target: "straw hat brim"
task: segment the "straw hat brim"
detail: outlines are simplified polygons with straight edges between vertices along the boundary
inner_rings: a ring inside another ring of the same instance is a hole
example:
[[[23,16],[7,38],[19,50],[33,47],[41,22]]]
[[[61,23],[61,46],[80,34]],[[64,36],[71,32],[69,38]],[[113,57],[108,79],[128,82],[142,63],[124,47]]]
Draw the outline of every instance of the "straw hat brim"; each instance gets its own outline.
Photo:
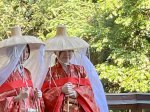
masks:
[[[44,44],[41,40],[33,36],[15,36],[17,37],[12,37],[4,40],[0,42],[0,48],[9,47],[17,45],[27,44],[31,44],[34,45],[34,43],[36,47],[37,46],[43,44]]]
[[[75,50],[84,48],[88,48],[89,46],[89,44],[85,41],[77,37],[57,37],[59,36],[52,38],[48,40],[45,42],[46,46],[45,50],[48,51],[58,51],[71,50]]]

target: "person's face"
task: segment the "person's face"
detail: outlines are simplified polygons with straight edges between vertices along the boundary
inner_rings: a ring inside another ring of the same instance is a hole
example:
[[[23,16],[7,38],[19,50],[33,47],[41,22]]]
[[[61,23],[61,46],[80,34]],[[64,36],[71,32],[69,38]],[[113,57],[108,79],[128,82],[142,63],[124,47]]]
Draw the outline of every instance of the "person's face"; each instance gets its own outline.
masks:
[[[66,51],[58,51],[60,52],[56,54],[58,59],[62,61],[64,63],[69,63],[70,59],[71,59],[73,54],[73,50],[70,50]]]
[[[27,46],[26,46],[24,50],[23,51],[23,55],[22,53],[21,60],[22,62],[26,61],[29,57],[30,53],[29,55],[29,50]]]

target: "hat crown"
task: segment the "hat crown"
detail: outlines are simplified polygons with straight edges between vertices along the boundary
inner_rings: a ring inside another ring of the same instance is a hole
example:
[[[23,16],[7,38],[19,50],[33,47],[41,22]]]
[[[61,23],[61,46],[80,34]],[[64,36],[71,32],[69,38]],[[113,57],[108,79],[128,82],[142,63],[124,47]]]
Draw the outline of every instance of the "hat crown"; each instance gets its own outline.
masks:
[[[16,27],[12,27],[11,30],[11,36],[14,37],[18,36],[22,36],[21,27],[19,26],[14,26]]]
[[[56,32],[56,36],[54,37],[68,37],[66,30],[66,27],[63,25],[59,25],[57,28]]]
[[[64,25],[59,25],[56,30],[56,34],[55,37],[51,38],[46,41],[46,51],[56,51],[71,50],[75,50],[84,48],[88,48],[89,46],[89,44],[83,40],[77,37],[70,37],[67,35],[66,28]]]

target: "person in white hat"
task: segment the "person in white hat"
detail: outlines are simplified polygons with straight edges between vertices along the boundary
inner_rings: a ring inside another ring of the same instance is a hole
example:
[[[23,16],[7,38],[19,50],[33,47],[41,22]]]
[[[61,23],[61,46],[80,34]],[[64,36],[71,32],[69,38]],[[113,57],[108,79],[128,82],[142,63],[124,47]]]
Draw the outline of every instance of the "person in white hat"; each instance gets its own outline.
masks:
[[[0,112],[44,112],[44,103],[42,99],[42,93],[39,89],[41,88],[36,84],[35,79],[36,81],[35,75],[37,76],[41,75],[40,68],[40,64],[37,63],[43,63],[38,61],[40,61],[40,57],[42,58],[43,54],[41,52],[43,49],[44,44],[38,39],[36,37],[30,36],[22,36],[20,27],[13,27],[12,30],[12,37],[4,40],[0,42],[0,55],[1,53],[0,60],[0,108]],[[28,67],[29,69],[25,68]]]
[[[43,93],[43,97],[45,104],[46,112],[108,112],[108,109],[102,85],[99,79],[94,67],[86,55],[86,51],[89,46],[85,41],[79,38],[75,37],[68,37],[66,32],[65,30],[65,26],[61,25],[60,24],[57,28],[57,32],[55,37],[50,39],[46,42],[46,62],[50,62],[50,66],[42,89]],[[49,63],[45,64],[49,66]]]

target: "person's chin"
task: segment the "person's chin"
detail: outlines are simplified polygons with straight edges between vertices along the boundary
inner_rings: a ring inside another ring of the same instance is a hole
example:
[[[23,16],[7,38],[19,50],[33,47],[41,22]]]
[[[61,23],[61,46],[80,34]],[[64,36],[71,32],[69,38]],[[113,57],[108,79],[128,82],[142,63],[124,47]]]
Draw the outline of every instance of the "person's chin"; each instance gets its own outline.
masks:
[[[64,60],[65,61],[61,61],[64,63],[68,63],[68,61]]]
[[[68,61],[63,61],[63,63],[68,63]]]

